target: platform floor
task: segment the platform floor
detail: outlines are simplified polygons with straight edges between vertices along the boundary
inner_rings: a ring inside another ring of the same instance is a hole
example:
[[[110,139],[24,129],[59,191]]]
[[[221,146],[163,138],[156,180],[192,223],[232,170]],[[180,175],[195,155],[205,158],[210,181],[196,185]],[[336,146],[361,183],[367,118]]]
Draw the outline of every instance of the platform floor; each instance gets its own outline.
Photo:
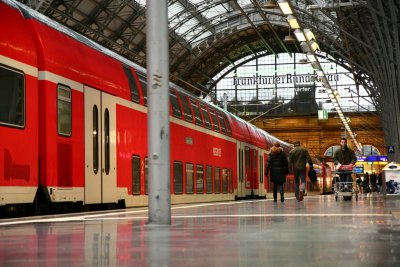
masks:
[[[272,266],[276,267],[327,266],[344,267],[353,266],[400,266],[400,200],[384,199],[379,195],[368,197],[364,194],[357,200],[336,202],[333,195],[326,196],[308,196],[300,203],[293,199],[288,199],[283,203],[264,200],[177,206],[172,208],[172,224],[168,226],[151,226],[147,224],[147,209],[135,209],[65,216],[37,217],[32,219],[0,220],[0,266],[137,266],[184,267],[203,266],[209,267],[220,266]]]

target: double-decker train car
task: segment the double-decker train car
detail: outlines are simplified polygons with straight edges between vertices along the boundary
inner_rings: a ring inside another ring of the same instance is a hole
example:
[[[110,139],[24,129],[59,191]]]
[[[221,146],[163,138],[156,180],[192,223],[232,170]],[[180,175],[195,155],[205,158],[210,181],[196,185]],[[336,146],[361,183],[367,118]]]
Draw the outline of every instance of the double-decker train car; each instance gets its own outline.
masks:
[[[0,5],[0,128],[0,208],[7,210],[32,210],[33,204],[36,211],[70,207],[77,207],[103,204],[127,207],[147,205],[147,118],[146,73],[144,69],[19,3],[9,0],[1,0]],[[171,203],[184,203],[231,200],[245,198],[265,198],[269,181],[265,181],[264,168],[269,149],[276,138],[235,116],[186,92],[172,83],[169,90],[170,101],[171,179]],[[288,143],[280,141],[286,153],[292,148]]]

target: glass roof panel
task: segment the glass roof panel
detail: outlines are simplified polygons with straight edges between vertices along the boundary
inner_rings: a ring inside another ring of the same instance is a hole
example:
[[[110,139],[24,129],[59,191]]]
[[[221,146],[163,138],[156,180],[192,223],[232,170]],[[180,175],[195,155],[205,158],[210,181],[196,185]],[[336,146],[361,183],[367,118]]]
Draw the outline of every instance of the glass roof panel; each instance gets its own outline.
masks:
[[[205,30],[200,21],[194,17],[192,17],[190,12],[184,12],[185,8],[178,2],[176,2],[169,6],[168,7],[168,11],[169,27],[188,41],[201,32]],[[208,35],[202,34],[203,38],[212,34],[209,31]]]
[[[243,7],[247,5],[251,4],[251,0],[237,0],[238,4]]]
[[[212,35],[213,34],[209,31],[205,32],[193,39],[192,42],[193,46],[195,46],[199,43],[201,42],[208,37]]]
[[[224,13],[226,13],[227,10],[224,8],[223,4],[218,4],[220,5],[211,6],[211,5],[205,8],[205,10],[201,13],[202,15],[203,16],[209,19],[210,19],[218,15],[220,15]],[[190,2],[194,5],[198,6],[201,4],[206,4],[207,2],[208,1],[200,0],[190,0]],[[200,7],[198,8],[204,9],[204,7]]]

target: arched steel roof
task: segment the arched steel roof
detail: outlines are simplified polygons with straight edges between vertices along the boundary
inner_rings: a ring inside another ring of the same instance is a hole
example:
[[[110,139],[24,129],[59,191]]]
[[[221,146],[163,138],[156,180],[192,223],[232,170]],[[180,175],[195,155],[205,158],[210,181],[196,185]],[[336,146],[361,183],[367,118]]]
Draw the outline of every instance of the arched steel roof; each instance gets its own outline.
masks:
[[[298,44],[287,44],[282,41],[288,33],[288,23],[278,7],[269,9],[265,7],[267,0],[168,0],[170,68],[171,80],[197,94],[208,92],[208,86],[214,82],[215,77],[220,71],[235,67],[242,58],[258,57],[263,54],[302,52]],[[289,0],[302,27],[312,30],[321,49],[333,60],[348,68],[358,82],[368,89],[375,104],[382,117],[383,124],[387,123],[390,130],[386,132],[397,140],[390,144],[400,146],[400,132],[397,120],[393,123],[396,127],[390,126],[390,122],[385,122],[385,118],[396,118],[400,116],[398,87],[400,89],[400,35],[399,31],[400,21],[400,2],[396,0]],[[140,65],[146,67],[146,49],[145,45],[146,33],[146,0],[19,0],[49,17],[54,19]]]

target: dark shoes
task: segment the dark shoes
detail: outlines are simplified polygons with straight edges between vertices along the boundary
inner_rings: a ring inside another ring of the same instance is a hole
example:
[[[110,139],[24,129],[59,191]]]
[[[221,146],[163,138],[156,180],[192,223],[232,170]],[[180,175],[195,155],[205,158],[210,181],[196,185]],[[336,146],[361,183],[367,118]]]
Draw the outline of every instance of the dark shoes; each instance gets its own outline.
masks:
[[[299,196],[298,200],[299,202],[303,201],[304,197],[304,192],[302,191],[299,192]]]

